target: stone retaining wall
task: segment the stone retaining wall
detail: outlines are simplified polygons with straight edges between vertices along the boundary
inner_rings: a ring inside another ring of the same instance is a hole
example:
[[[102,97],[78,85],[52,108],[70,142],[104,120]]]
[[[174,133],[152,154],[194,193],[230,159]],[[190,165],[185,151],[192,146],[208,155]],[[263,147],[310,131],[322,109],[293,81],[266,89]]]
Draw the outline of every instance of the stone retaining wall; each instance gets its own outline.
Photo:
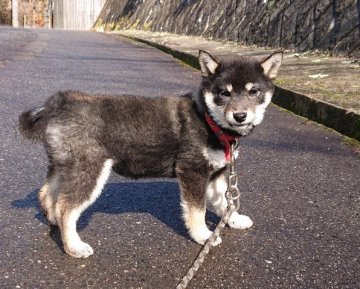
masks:
[[[204,0],[107,0],[97,22],[96,26],[104,26],[108,29],[142,29],[208,37],[239,42],[243,44],[270,47],[278,47],[295,49],[301,51],[318,49],[327,50],[335,54],[343,54],[360,59],[360,0],[224,0],[220,1]]]

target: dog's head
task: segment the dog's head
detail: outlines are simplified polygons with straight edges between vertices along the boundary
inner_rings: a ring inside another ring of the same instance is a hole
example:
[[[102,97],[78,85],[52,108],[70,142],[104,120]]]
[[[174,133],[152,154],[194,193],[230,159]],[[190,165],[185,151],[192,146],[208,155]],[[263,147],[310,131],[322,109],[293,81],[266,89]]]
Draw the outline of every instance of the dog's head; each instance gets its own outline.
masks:
[[[228,129],[242,135],[247,135],[256,125],[260,124],[263,119],[266,107],[270,104],[274,89],[272,81],[276,76],[282,61],[283,56],[283,52],[276,52],[261,60],[251,58],[241,57],[235,60],[222,63],[205,51],[200,51],[199,58],[203,79],[200,91],[200,96],[207,111],[218,125],[224,129]]]

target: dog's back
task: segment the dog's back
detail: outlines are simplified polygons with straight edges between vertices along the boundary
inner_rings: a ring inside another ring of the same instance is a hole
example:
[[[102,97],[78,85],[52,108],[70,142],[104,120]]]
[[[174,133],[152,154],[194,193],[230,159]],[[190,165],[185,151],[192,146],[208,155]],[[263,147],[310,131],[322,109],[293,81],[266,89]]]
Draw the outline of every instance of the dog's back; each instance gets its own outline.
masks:
[[[92,96],[76,91],[58,92],[50,97],[42,107],[25,112],[19,117],[19,128],[23,135],[33,140],[43,141],[53,162],[61,164],[68,164],[78,158],[98,158],[105,159],[110,158],[115,161],[114,170],[125,176],[136,177],[155,176],[174,177],[175,160],[185,148],[187,139],[194,143],[193,137],[201,134],[202,127],[200,119],[192,110],[192,99],[185,97],[172,97],[150,98],[138,96]]]

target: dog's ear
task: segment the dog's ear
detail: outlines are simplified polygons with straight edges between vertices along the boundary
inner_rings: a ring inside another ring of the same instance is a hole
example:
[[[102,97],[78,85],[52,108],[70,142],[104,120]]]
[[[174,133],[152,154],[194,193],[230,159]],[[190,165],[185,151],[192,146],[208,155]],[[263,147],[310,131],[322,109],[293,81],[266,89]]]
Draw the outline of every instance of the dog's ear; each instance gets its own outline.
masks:
[[[201,69],[202,76],[208,77],[209,76],[215,73],[215,72],[219,65],[220,64],[218,60],[217,60],[212,56],[208,53],[206,51],[200,50],[199,52],[199,56],[198,58]]]
[[[279,69],[282,62],[283,56],[283,52],[281,51],[277,51],[273,53],[272,54],[261,61],[261,65],[263,69],[265,75],[269,77],[271,79],[275,79],[277,75]]]

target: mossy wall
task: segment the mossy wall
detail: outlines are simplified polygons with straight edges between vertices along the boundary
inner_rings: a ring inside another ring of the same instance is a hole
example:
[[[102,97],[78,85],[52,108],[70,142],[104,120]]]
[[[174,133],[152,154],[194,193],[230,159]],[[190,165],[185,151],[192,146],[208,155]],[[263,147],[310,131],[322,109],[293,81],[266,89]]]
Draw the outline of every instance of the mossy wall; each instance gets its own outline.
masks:
[[[103,26],[107,29],[143,29],[147,30],[201,36],[217,39],[235,41],[243,44],[296,49],[300,51],[319,49],[360,58],[360,0],[224,0],[220,1],[206,0],[107,0],[97,22],[96,26]]]

